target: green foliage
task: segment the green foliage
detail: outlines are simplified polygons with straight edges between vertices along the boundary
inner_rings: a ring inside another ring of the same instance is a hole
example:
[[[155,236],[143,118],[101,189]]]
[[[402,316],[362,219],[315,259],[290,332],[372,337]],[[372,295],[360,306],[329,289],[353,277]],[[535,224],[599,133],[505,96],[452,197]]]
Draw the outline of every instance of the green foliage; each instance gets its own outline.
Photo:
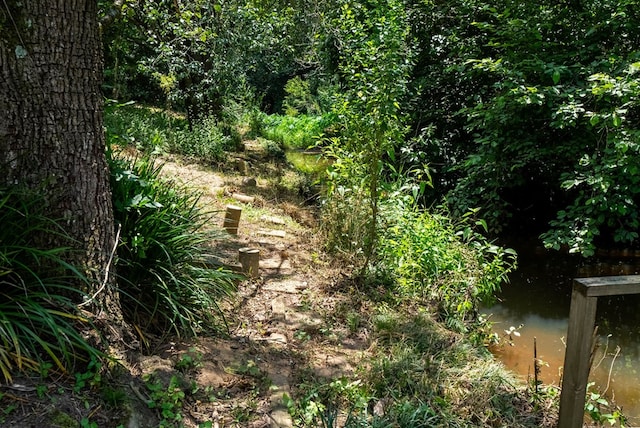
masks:
[[[0,372],[6,381],[10,381],[14,371],[35,371],[47,375],[49,370],[43,368],[55,366],[59,371],[65,373],[90,359],[97,360],[104,356],[86,341],[79,330],[92,328],[88,319],[78,314],[76,304],[85,296],[77,287],[87,281],[78,270],[64,261],[68,248],[43,249],[35,240],[37,236],[55,235],[64,236],[63,229],[53,220],[41,215],[42,201],[35,193],[22,191],[18,189],[0,189],[0,221],[3,226],[0,232],[0,279],[3,285],[0,295]]]
[[[237,136],[235,142],[233,137],[223,133],[217,120],[210,116],[196,121],[190,130],[178,130],[174,132],[166,147],[169,152],[183,155],[195,158],[202,162],[209,163],[222,163],[226,158],[226,151],[235,148],[240,139]]]
[[[345,186],[338,185],[332,188],[330,196],[322,201],[321,207],[323,220],[321,227],[325,247],[328,252],[345,260],[354,265],[363,265],[366,257],[364,251],[364,244],[368,238],[370,217],[368,195],[360,188],[352,188]],[[334,177],[338,174],[344,172],[343,165],[354,170],[363,165],[357,165],[345,155],[335,161],[328,169],[328,178],[330,185],[335,185]]]
[[[122,302],[124,310],[134,324],[145,329],[162,332],[173,330],[179,334],[195,334],[202,328],[217,324],[216,315],[224,317],[218,306],[219,299],[227,298],[234,289],[234,275],[229,272],[211,267],[214,258],[206,249],[207,242],[218,237],[215,231],[207,232],[205,228],[211,216],[197,207],[199,196],[191,190],[160,177],[161,166],[149,157],[137,160],[130,160],[111,154],[111,164],[113,199],[116,221],[121,229],[117,269]]]
[[[191,122],[199,118],[220,114],[227,99],[235,97],[235,92],[247,82],[259,94],[266,95],[265,103],[277,110],[282,102],[285,82],[298,73],[307,70],[314,56],[311,50],[315,40],[310,35],[318,19],[303,2],[262,4],[264,2],[244,1],[214,2],[198,0],[180,4],[176,2],[126,2],[121,17],[106,30],[104,40],[106,55],[107,85],[113,92],[115,97],[133,98],[155,103],[163,99],[176,108],[186,111]]]
[[[364,255],[364,268],[374,255],[377,240],[378,218],[378,206],[383,177],[385,156],[393,156],[396,147],[403,138],[406,131],[400,104],[405,96],[409,68],[412,56],[406,41],[408,28],[402,3],[394,0],[382,0],[367,3],[349,2],[342,3],[338,14],[330,23],[339,42],[339,74],[342,80],[341,92],[336,94],[333,112],[337,120],[338,136],[331,139],[327,152],[328,156],[337,160],[330,169],[328,193],[330,199],[335,194],[345,199],[346,205],[364,205],[367,211],[353,220],[355,236],[342,238],[343,231],[335,231],[329,234],[340,236],[340,240],[328,244],[338,248],[341,242],[346,242],[350,245],[342,251],[353,252],[351,245],[359,240],[360,248],[356,250]],[[343,218],[327,217],[328,224],[339,224]],[[342,213],[332,208],[324,214]]]
[[[252,360],[245,361],[247,362],[235,364],[233,368],[228,369],[233,373],[237,373],[256,378],[263,378],[264,374],[256,363]]]
[[[283,102],[283,109],[287,116],[297,116],[298,114],[317,115],[321,115],[322,111],[321,107],[318,101],[311,91],[310,85],[308,80],[304,80],[298,76],[297,76],[287,82],[284,89],[287,94]]]
[[[105,109],[104,124],[106,131],[106,137],[109,145],[124,147],[129,146],[148,153],[159,153],[165,151],[172,137],[173,132],[186,128],[187,124],[185,119],[157,109],[144,107],[130,102],[121,104],[113,100],[108,102]]]
[[[210,117],[197,120],[190,128],[184,118],[174,113],[136,105],[131,103],[119,104],[111,102],[106,110],[105,117],[105,125],[107,132],[107,139],[110,145],[123,147],[132,146],[146,153],[153,154],[168,152],[196,158],[204,163],[220,163],[225,160],[227,151],[236,147],[240,139],[235,130],[233,123],[222,122]]]
[[[286,149],[306,149],[315,145],[324,133],[325,129],[331,125],[331,119],[330,115],[320,116],[298,115],[294,116],[268,115],[261,115],[261,136],[268,139],[283,145]]]
[[[593,391],[595,383],[590,381],[587,386],[587,394],[585,402],[585,409],[592,421],[600,426],[605,426],[605,422],[610,426],[618,426],[622,428],[625,428],[626,419],[619,408],[610,404],[608,400],[600,393]]]
[[[182,372],[184,372],[200,367],[202,363],[202,353],[197,351],[194,349],[189,349],[189,351],[181,356],[181,358],[175,363],[175,368]]]
[[[463,339],[446,332],[427,313],[421,312],[404,313],[382,308],[373,320],[373,334],[380,346],[365,377],[371,389],[369,393],[377,399],[384,412],[376,426],[430,427],[437,426],[464,426],[485,427],[498,426],[521,427],[540,427],[541,411],[516,405],[513,379],[488,354],[484,354]]]
[[[366,419],[368,403],[370,399],[360,380],[352,381],[346,378],[341,378],[325,383],[316,383],[301,385],[301,389],[304,390],[303,398],[298,401],[292,400],[289,396],[285,396],[285,403],[290,414],[299,425],[327,428],[335,428],[339,426],[350,427],[363,426],[358,421],[358,417]]]
[[[147,377],[146,381],[146,385],[150,393],[150,399],[148,404],[149,408],[157,410],[160,418],[159,427],[175,427],[182,426],[181,422],[183,418],[182,412],[183,402],[185,398],[185,391],[181,388],[179,378],[175,375],[170,378],[167,386],[158,378],[154,376]]]
[[[278,160],[283,160],[285,157],[285,151],[280,143],[272,140],[260,138],[258,140],[267,156],[270,158]]]
[[[517,387],[518,382],[488,353],[471,345],[462,337],[442,328],[426,311],[403,308],[397,305],[387,308],[379,304],[372,317],[369,331],[374,344],[372,357],[352,376],[329,379],[306,378],[301,381],[296,393],[297,399],[285,395],[284,401],[297,426],[312,427],[382,428],[387,427],[428,428],[439,426],[464,427],[491,427],[500,426],[536,428],[543,426],[544,413],[559,399],[553,389],[548,393],[541,390],[537,398],[544,405],[536,408],[524,398],[526,386]]]
[[[436,305],[442,318],[448,326],[457,330],[466,330],[466,324],[478,322],[478,311],[480,303],[490,303],[500,288],[501,284],[507,280],[507,274],[515,268],[515,251],[494,245],[466,224],[456,226],[445,216],[433,213],[416,211],[408,207],[403,210],[398,209],[399,204],[392,199],[384,205],[383,212],[394,213],[384,217],[389,220],[381,238],[379,253],[381,268],[388,270],[395,279],[401,295],[419,298]]]
[[[417,96],[413,122],[417,133],[401,150],[403,161],[411,163],[429,161],[434,169],[433,201],[445,193],[453,215],[462,215],[472,207],[480,207],[492,233],[505,232],[544,233],[543,238],[548,247],[568,246],[573,252],[591,255],[595,245],[628,244],[637,239],[637,177],[634,152],[638,133],[636,121],[628,119],[637,117],[637,44],[640,39],[636,1],[567,3],[466,0],[431,6],[413,4],[413,39],[418,45],[418,66],[412,74]]]
[[[368,233],[361,245],[365,259],[374,255],[379,181],[385,178],[389,164],[405,171],[428,165],[435,185],[424,194],[424,205],[447,203],[453,216],[462,216],[470,209],[479,207],[491,233],[522,232],[540,234],[548,247],[567,247],[588,256],[596,245],[629,245],[638,239],[637,142],[639,33],[638,1],[529,2],[486,0],[456,0],[441,2],[375,0],[371,2],[333,0],[272,2],[253,1],[197,2],[124,2],[121,18],[105,29],[107,89],[120,98],[162,102],[186,113],[195,135],[184,133],[179,125],[165,147],[220,163],[222,151],[238,142],[224,112],[235,103],[251,107],[247,134],[260,135],[289,147],[306,147],[327,129],[323,124],[316,130],[313,118],[331,112],[328,154],[349,160],[332,177],[331,191],[342,186],[367,203],[370,213],[362,218]],[[280,122],[262,125],[259,110],[288,113]],[[149,130],[147,142],[163,138],[162,131]]]
[[[75,373],[76,382],[73,390],[77,393],[86,388],[95,388],[101,385],[102,380],[101,371],[102,366],[100,362],[95,360],[91,360],[87,366],[86,371],[81,373],[79,372]]]
[[[629,245],[638,239],[639,217],[640,178],[639,145],[640,129],[633,121],[640,110],[640,62],[629,63],[622,61],[615,66],[622,68],[616,77],[602,72],[589,77],[590,86],[579,92],[573,97],[591,101],[592,105],[580,104],[580,109],[573,118],[573,125],[592,129],[599,141],[579,159],[572,169],[565,172],[560,176],[562,189],[575,196],[573,202],[564,209],[559,211],[555,220],[551,221],[552,230],[542,235],[546,246],[557,249],[564,245],[568,246],[570,252],[577,252],[589,257],[595,253],[596,238],[603,233],[609,234],[609,241]]]

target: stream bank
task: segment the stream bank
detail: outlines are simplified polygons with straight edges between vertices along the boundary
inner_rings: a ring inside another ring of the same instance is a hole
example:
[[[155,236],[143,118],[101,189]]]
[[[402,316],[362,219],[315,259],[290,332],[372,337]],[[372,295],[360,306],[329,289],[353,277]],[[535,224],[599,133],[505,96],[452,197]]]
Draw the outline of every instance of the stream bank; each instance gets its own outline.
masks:
[[[510,283],[504,285],[497,304],[484,310],[494,324],[494,332],[505,340],[501,346],[493,350],[495,355],[508,367],[525,379],[532,379],[534,371],[534,340],[536,344],[538,357],[542,362],[540,369],[540,379],[546,383],[559,385],[561,381],[573,279],[580,277],[640,274],[640,260],[633,252],[601,251],[599,256],[589,260],[574,256],[545,251],[538,247],[530,246],[518,249],[519,267],[510,277]],[[607,400],[621,407],[631,426],[640,425],[640,327],[640,314],[637,310],[640,305],[640,296],[619,296],[599,299],[597,313],[598,338],[599,344],[596,351],[590,381],[595,383],[591,390],[605,393]]]

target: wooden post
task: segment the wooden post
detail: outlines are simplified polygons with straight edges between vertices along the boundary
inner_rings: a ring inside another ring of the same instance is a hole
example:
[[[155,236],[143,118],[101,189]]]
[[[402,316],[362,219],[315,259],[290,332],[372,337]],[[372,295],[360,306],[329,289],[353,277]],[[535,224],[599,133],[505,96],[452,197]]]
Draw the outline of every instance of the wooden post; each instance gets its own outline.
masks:
[[[233,205],[229,205],[226,207],[226,211],[223,226],[227,231],[229,233],[234,235],[238,235],[238,229],[242,208]]]
[[[590,367],[590,360],[592,348],[593,333],[595,326],[595,317],[598,297],[631,294],[640,294],[640,276],[636,275],[618,276],[583,278],[575,279],[572,293],[565,359],[564,363],[558,428],[582,428],[583,424],[586,389]]]
[[[239,261],[242,266],[242,272],[246,274],[251,278],[255,278],[259,276],[259,259],[260,253],[259,249],[246,247],[239,249]]]
[[[597,297],[588,297],[580,288],[578,283],[574,283],[572,294],[566,349],[563,371],[561,401],[560,400],[559,428],[581,428],[583,423],[586,388],[590,369],[589,364],[592,345],[592,335],[595,325],[595,320]]]

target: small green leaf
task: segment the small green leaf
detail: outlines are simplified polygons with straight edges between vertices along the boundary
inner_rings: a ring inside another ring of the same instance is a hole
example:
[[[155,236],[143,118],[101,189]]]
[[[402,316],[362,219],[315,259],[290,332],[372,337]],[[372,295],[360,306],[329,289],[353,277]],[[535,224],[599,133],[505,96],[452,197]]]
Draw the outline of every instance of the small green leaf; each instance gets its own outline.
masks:
[[[622,121],[620,117],[615,113],[613,113],[612,116],[612,120],[613,124],[615,127],[619,127],[621,125]]]

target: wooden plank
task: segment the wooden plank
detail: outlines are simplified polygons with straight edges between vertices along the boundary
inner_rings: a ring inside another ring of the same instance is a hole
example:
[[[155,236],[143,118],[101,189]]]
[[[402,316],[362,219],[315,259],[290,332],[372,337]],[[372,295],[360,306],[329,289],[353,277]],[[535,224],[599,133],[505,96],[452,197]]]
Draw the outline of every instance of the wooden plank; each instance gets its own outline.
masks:
[[[232,198],[241,202],[247,203],[251,203],[254,202],[255,198],[252,196],[250,196],[238,193],[233,193],[232,196]]]
[[[572,294],[565,360],[563,371],[562,390],[560,402],[559,428],[582,428],[584,413],[585,396],[588,379],[593,338],[592,334],[595,326],[595,317],[598,297],[631,294],[640,294],[640,275],[627,275],[625,276],[612,276],[575,279]]]
[[[592,347],[592,335],[595,325],[595,318],[597,303],[597,297],[587,296],[584,285],[576,280],[573,287],[567,338],[567,346],[563,371],[562,390],[560,403],[559,428],[581,428],[583,423],[585,398],[589,371],[590,356]]]
[[[242,211],[242,208],[234,205],[228,205],[226,208],[225,218],[224,219],[223,226],[229,234],[237,235],[239,223]]]
[[[260,219],[263,221],[266,221],[275,224],[283,225],[285,224],[285,220],[279,217],[263,215]]]
[[[593,297],[609,296],[631,294],[640,294],[640,275],[628,275],[624,276],[609,276],[601,277],[581,278],[574,280],[580,290],[588,296]]]
[[[286,232],[282,230],[260,230],[256,232],[261,235],[271,236],[283,238],[286,236]]]

